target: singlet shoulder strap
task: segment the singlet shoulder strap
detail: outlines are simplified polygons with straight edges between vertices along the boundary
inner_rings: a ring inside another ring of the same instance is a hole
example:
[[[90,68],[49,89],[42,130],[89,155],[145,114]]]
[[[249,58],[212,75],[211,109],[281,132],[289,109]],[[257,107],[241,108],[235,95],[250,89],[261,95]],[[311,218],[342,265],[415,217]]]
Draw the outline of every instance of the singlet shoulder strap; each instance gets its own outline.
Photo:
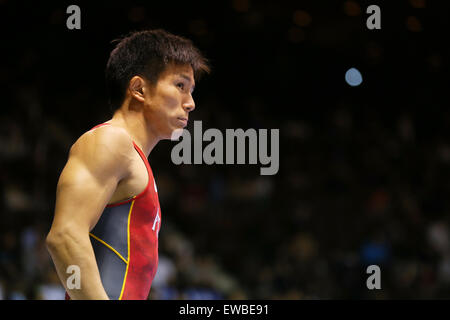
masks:
[[[138,145],[133,141],[132,140],[135,150],[137,151],[145,165],[147,170],[149,180],[149,184],[152,179],[152,175],[151,168],[149,164],[148,160],[146,156]],[[148,189],[148,186],[147,187]]]
[[[106,125],[110,125],[110,123],[106,122],[99,124],[90,129],[89,131],[91,131],[99,127]]]
[[[151,168],[150,166],[147,158],[139,146],[132,140],[133,145],[135,149],[136,150],[143,161],[146,167],[149,179],[149,183],[152,177]],[[109,122],[105,122],[95,126],[91,129],[89,131],[93,130],[99,127],[107,125],[111,125],[110,124]]]
[[[125,200],[114,203],[109,204],[106,206],[107,208],[119,206],[130,202],[138,199],[145,195],[148,191],[150,187],[153,180],[150,166],[147,159],[145,155],[139,147],[134,141],[132,141],[135,149],[142,159],[146,167],[148,176],[148,181],[146,186],[144,190],[137,195],[134,196]]]
[[[137,144],[132,140],[133,145],[136,151],[137,152],[144,163],[147,170],[148,180],[147,184],[144,190],[140,193],[126,200],[115,203],[109,204],[105,207],[113,207],[121,205],[130,202],[139,198],[143,196],[148,190],[151,185],[151,183],[153,180],[151,168],[150,166],[147,158],[143,152]],[[99,127],[111,124],[107,122],[96,125],[88,131],[91,131]]]

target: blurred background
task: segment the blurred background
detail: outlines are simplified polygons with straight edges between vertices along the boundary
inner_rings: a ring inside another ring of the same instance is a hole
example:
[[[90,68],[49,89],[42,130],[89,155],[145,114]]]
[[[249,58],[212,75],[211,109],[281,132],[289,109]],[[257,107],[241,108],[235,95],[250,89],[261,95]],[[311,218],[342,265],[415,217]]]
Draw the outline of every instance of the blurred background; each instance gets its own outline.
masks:
[[[105,92],[104,69],[115,39],[137,29],[160,28],[190,38],[211,61],[212,73],[197,83],[195,94],[196,108],[190,119],[203,121],[203,128],[280,129],[280,168],[276,176],[259,176],[260,165],[174,165],[169,155],[175,142],[161,141],[148,157],[158,186],[162,212],[159,267],[149,299],[415,299],[450,298],[450,170],[449,53],[448,39],[450,6],[446,1],[413,0],[393,1],[313,1],[259,2],[248,0],[166,2],[162,1],[46,2],[0,0],[1,63],[0,74],[0,299],[63,299],[64,292],[44,243],[52,221],[57,180],[67,158],[70,147],[82,133],[111,117]],[[381,267],[381,290],[366,289],[366,267],[375,264]],[[81,30],[68,30],[66,8],[73,3],[81,7]],[[381,8],[381,31],[366,28],[367,6],[374,4]],[[345,73],[355,67],[363,78],[355,87],[346,82]]]

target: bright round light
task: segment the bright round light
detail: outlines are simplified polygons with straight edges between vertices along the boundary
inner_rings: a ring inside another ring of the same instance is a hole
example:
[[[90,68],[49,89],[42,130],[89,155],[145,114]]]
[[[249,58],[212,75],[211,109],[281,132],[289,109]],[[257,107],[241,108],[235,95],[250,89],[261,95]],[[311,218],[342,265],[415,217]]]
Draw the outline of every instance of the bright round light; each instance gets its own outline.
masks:
[[[351,68],[346,72],[345,76],[345,79],[347,83],[351,86],[357,86],[361,84],[363,80],[362,81],[362,76],[360,72],[355,68]]]

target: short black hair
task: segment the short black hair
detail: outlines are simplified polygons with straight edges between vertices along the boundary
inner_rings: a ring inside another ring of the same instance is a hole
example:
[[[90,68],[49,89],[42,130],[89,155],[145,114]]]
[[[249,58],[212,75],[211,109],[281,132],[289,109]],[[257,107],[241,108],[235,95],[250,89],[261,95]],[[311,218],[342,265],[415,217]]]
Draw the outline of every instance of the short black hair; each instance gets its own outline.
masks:
[[[194,78],[198,79],[201,75],[210,71],[207,59],[201,53],[193,44],[192,41],[186,38],[172,34],[161,29],[132,32],[123,38],[112,41],[118,43],[111,53],[106,68],[106,84],[110,107],[114,111],[120,107],[125,97],[126,89],[131,78],[137,75],[142,76],[148,80],[153,84],[157,83],[159,76],[165,69],[168,63],[183,64],[188,64],[192,67],[194,74]]]

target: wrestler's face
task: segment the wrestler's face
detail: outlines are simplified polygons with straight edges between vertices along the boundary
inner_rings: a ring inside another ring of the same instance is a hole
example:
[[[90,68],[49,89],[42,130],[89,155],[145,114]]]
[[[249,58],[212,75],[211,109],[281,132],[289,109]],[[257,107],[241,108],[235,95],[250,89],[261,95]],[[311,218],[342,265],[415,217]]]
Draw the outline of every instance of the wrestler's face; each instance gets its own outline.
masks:
[[[157,83],[147,90],[145,96],[145,114],[150,126],[160,139],[170,139],[175,132],[182,132],[182,130],[187,124],[190,112],[195,109],[195,104],[192,95],[195,85],[193,70],[190,65],[181,65],[169,64],[163,73],[159,77]]]

